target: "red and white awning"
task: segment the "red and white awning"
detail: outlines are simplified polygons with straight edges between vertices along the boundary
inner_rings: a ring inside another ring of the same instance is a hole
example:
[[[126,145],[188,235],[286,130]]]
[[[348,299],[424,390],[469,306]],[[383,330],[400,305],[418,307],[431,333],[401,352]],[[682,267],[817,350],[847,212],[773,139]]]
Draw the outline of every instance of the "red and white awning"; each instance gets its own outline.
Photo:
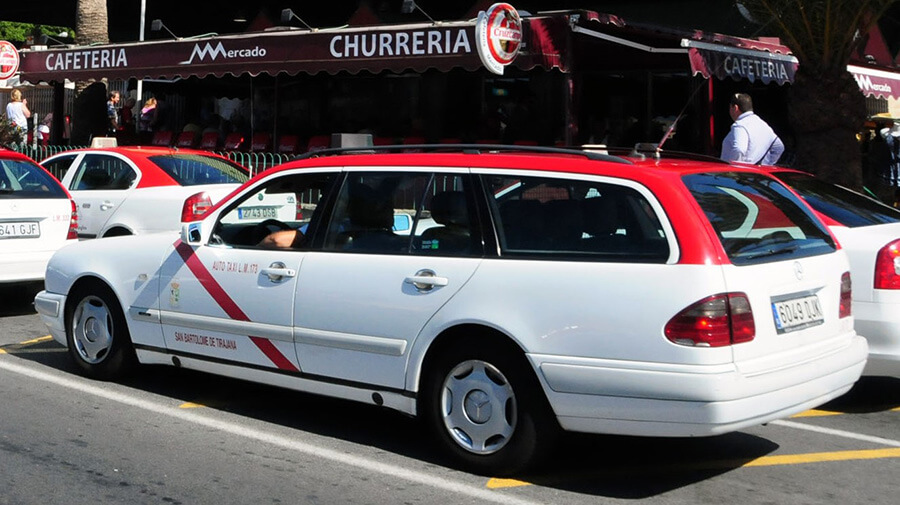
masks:
[[[880,98],[900,98],[900,73],[852,65],[848,65],[847,70],[852,74],[860,89],[865,95]]]

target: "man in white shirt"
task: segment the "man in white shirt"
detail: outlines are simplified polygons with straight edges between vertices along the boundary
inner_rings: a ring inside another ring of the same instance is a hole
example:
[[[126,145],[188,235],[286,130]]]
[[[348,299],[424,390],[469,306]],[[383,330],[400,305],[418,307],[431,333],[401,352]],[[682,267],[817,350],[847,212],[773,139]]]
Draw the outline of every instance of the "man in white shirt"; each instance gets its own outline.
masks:
[[[730,98],[729,113],[734,122],[729,132],[723,141],[721,159],[725,161],[735,161],[753,164],[774,165],[784,152],[784,144],[768,124],[753,112],[752,98],[748,94],[736,93]]]

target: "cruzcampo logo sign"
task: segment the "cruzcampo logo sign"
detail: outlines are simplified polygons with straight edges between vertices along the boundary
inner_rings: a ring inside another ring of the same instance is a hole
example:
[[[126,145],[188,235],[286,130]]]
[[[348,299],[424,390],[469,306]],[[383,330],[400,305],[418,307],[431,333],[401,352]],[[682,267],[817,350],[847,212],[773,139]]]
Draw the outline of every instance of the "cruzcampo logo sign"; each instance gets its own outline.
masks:
[[[17,50],[13,44],[7,41],[0,41],[0,80],[10,79],[18,70],[19,66],[19,55]]]
[[[519,51],[522,41],[522,24],[518,13],[511,5],[504,3],[497,3],[479,14],[476,26],[476,37],[479,56],[487,69],[494,73],[502,75],[505,67],[515,59]]]

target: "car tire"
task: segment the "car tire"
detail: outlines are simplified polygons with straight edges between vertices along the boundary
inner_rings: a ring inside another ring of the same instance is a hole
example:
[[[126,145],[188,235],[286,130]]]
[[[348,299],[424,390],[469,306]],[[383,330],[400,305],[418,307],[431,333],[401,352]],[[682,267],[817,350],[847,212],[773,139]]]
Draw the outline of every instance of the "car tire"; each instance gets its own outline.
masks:
[[[68,351],[73,360],[83,374],[96,379],[109,380],[122,377],[132,370],[137,362],[124,314],[114,292],[105,284],[97,282],[81,285],[70,294],[71,303],[67,304],[65,319]]]
[[[444,450],[465,470],[480,474],[494,476],[515,474],[529,467],[551,446],[559,429],[532,370],[518,349],[514,352],[499,346],[485,346],[483,340],[472,344],[455,343],[454,348],[442,350],[426,375],[423,403],[423,419]]]

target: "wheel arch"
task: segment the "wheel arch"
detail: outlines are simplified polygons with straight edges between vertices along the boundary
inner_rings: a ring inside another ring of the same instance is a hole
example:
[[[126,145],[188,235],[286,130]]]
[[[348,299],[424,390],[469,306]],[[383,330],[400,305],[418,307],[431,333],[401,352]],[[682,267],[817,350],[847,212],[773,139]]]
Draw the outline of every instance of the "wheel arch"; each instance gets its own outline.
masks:
[[[508,334],[496,328],[487,325],[474,323],[465,323],[446,328],[433,338],[424,351],[423,357],[412,364],[408,380],[409,387],[415,391],[421,393],[426,373],[434,363],[437,356],[440,356],[442,351],[463,341],[468,343],[482,345],[486,344],[500,347],[515,355],[531,370],[535,380],[539,383],[536,372],[525,355],[525,351],[521,344]]]
[[[132,228],[126,225],[117,224],[111,226],[102,232],[102,233],[98,236],[102,238],[118,236],[129,236],[135,234]]]

